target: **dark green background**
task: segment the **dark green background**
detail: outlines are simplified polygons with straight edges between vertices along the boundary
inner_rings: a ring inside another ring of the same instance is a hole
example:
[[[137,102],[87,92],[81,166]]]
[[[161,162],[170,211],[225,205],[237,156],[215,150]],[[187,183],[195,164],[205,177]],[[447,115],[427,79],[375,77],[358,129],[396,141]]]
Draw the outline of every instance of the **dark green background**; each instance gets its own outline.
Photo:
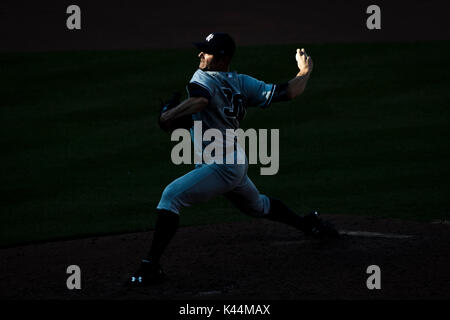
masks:
[[[1,129],[1,245],[84,235],[147,230],[153,227],[154,209],[165,186],[193,166],[175,166],[170,162],[171,137],[160,131],[155,122],[160,99],[167,98],[175,91],[182,91],[199,64],[194,49],[33,53],[0,53]],[[316,62],[306,93],[292,102],[272,105],[268,110],[250,109],[242,128],[280,128],[280,170],[276,176],[260,176],[258,165],[251,166],[248,174],[263,193],[284,199],[286,203],[302,212],[317,208],[324,213],[415,219],[425,221],[449,218],[450,152],[448,146],[450,133],[449,90],[450,42],[426,42],[403,44],[347,44],[303,45]],[[294,57],[296,46],[240,47],[231,68],[273,83],[290,80],[297,72]],[[214,200],[182,211],[182,224],[208,224],[247,218],[220,197]]]

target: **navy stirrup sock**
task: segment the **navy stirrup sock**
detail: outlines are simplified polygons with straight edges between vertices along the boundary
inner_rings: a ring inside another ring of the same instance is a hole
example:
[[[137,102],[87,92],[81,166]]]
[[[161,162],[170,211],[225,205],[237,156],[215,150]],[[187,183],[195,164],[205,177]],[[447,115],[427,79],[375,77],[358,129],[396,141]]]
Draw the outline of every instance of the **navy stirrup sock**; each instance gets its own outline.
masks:
[[[269,198],[270,200],[270,212],[264,217],[270,220],[287,224],[301,230],[305,228],[304,218],[298,215],[284,204],[281,200],[273,198]]]
[[[165,249],[175,234],[177,229],[179,225],[179,215],[173,212],[167,210],[157,209],[158,215],[155,226],[152,243],[146,259],[153,263],[158,264],[161,257]]]

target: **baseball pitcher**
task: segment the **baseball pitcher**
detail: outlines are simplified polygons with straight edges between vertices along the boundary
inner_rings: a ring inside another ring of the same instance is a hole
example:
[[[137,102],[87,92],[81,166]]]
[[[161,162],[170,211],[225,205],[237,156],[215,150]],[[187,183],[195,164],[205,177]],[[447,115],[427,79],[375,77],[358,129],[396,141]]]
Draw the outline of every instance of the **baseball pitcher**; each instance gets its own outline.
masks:
[[[193,121],[201,121],[203,131],[210,129],[220,130],[226,136],[226,129],[238,129],[248,107],[268,108],[271,104],[294,99],[304,91],[313,68],[313,62],[304,49],[297,49],[295,57],[299,71],[295,77],[287,82],[279,84],[268,84],[250,76],[230,71],[230,64],[235,51],[235,42],[228,34],[216,32],[208,35],[205,41],[194,44],[199,51],[199,68],[193,75],[187,87],[188,98],[180,103],[178,95],[174,97],[162,107],[158,122],[162,129],[170,132],[178,128],[187,128],[192,130]],[[287,224],[296,228],[308,235],[319,237],[335,237],[339,235],[331,224],[318,218],[317,211],[305,216],[299,216],[280,200],[261,194],[247,175],[248,161],[230,163],[225,161],[221,163],[199,163],[193,170],[171,182],[164,190],[156,209],[157,219],[150,250],[129,282],[130,286],[143,286],[162,282],[167,278],[160,265],[160,257],[174,235],[177,229],[182,208],[222,195],[230,201],[242,212],[249,215]],[[245,156],[242,149],[236,147],[225,152],[224,157],[232,155],[235,160]],[[201,150],[207,146],[194,140],[195,149]],[[236,146],[232,140],[231,145]]]

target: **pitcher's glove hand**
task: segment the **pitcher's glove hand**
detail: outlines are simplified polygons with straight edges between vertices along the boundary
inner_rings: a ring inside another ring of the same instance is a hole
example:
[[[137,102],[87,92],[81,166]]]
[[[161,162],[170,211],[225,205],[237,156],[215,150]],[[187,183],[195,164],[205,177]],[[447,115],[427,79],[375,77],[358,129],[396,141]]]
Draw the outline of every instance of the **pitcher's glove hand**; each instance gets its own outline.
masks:
[[[158,118],[158,123],[161,129],[166,132],[171,132],[179,128],[189,129],[193,126],[193,121],[191,115],[187,115],[179,117],[173,120],[161,121],[161,115],[165,112],[178,106],[180,103],[181,93],[177,92],[172,95],[172,98],[167,101],[161,103],[161,107],[160,112]]]

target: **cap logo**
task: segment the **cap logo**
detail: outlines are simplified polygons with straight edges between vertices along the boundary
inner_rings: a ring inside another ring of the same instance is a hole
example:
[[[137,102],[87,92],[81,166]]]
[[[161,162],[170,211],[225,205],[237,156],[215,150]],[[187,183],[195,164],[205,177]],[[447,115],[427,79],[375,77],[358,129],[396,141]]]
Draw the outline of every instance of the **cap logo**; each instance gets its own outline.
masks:
[[[210,34],[206,37],[206,41],[210,42],[209,41],[214,37],[214,34]]]

